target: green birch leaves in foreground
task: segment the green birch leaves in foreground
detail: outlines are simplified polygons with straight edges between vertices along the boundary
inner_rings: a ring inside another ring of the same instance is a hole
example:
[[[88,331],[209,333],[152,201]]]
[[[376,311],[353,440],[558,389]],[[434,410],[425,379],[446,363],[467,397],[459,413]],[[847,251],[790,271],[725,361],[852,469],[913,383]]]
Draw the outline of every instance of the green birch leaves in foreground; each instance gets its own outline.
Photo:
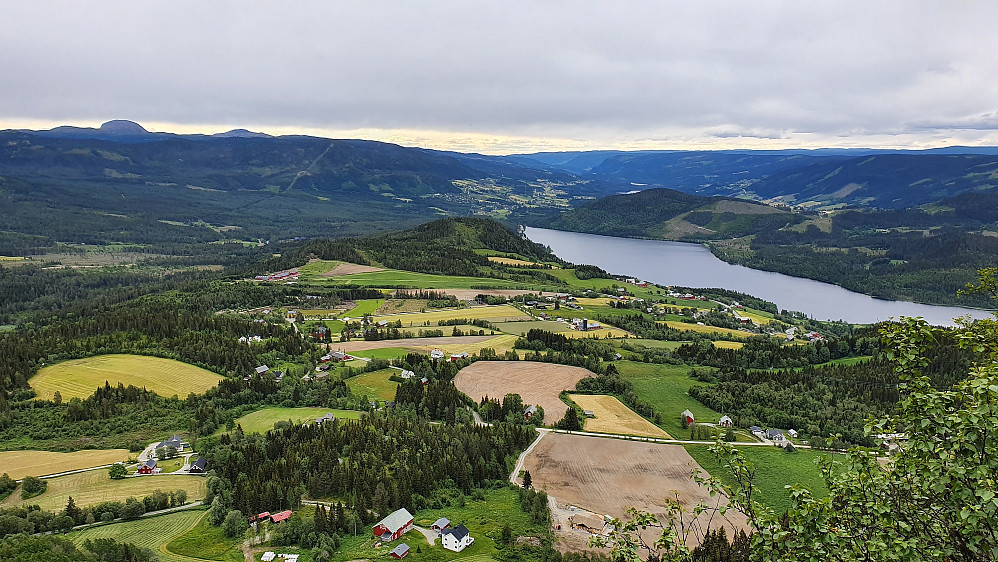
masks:
[[[883,348],[899,376],[901,399],[893,415],[866,423],[867,435],[901,433],[900,446],[892,457],[880,457],[862,448],[851,449],[841,460],[817,459],[830,491],[827,497],[815,498],[802,488],[788,486],[793,506],[784,514],[776,514],[753,500],[753,468],[731,444],[717,443],[713,450],[732,473],[734,485],[726,485],[712,478],[693,477],[712,490],[712,496],[726,495],[731,504],[699,505],[687,512],[672,499],[671,519],[660,522],[644,513],[633,512],[631,521],[617,522],[616,532],[606,539],[593,539],[594,545],[612,547],[615,559],[635,560],[642,550],[662,560],[694,560],[700,557],[687,545],[708,533],[693,515],[731,509],[744,512],[752,528],[751,553],[752,560],[851,561],[998,560],[998,320],[960,321],[955,331],[961,346],[975,353],[976,361],[965,380],[948,389],[933,388],[921,371],[928,363],[925,350],[939,332],[919,319],[903,318],[882,328]],[[979,271],[979,284],[967,286],[970,291],[998,296],[998,270]],[[664,526],[662,536],[655,544],[645,544],[636,533],[641,528]]]

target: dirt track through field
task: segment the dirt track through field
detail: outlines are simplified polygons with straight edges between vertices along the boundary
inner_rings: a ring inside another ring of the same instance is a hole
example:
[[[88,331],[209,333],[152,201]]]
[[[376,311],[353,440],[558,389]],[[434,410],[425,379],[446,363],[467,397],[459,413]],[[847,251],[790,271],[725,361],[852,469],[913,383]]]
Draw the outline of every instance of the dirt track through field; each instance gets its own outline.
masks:
[[[679,491],[681,504],[689,510],[700,500],[714,506],[707,491],[689,478],[691,469],[699,467],[682,446],[644,443],[624,440],[557,433],[550,433],[539,441],[534,449],[524,460],[523,469],[529,470],[535,489],[543,489],[556,498],[558,503],[577,506],[597,514],[606,514],[619,518],[625,518],[627,509],[632,507],[661,515],[666,512],[665,497],[672,497],[672,490]],[[745,517],[732,509],[724,517],[716,513],[714,521],[715,527],[722,519],[730,537],[734,529],[747,529]]]
[[[486,396],[500,399],[508,393],[520,394],[524,404],[533,404],[541,406],[545,413],[545,422],[550,424],[560,419],[568,407],[558,396],[561,391],[574,389],[576,384],[580,379],[593,376],[593,373],[583,368],[547,363],[519,361],[479,361],[461,370],[455,378],[455,384],[458,389],[477,401]]]

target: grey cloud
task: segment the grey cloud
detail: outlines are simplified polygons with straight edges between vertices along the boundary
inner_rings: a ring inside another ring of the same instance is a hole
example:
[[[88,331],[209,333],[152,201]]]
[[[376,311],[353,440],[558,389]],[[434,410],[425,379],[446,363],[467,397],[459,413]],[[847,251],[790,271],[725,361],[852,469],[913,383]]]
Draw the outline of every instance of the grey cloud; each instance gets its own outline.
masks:
[[[217,2],[142,3],[111,1],[98,3],[3,3],[0,13],[0,119],[101,120],[118,117],[161,122],[288,126],[340,129],[368,127],[590,138],[750,137],[780,139],[796,133],[835,136],[879,131],[922,132],[959,121],[959,116],[989,114],[998,95],[998,50],[988,48],[998,6],[990,3],[841,2],[824,5],[795,2],[452,3],[439,2],[269,3]]]

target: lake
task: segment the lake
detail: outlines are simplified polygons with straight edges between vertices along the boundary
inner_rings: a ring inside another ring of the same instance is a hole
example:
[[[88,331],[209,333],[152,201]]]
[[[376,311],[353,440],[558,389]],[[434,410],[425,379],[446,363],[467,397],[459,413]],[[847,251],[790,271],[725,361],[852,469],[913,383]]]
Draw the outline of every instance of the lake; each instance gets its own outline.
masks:
[[[902,316],[921,317],[935,325],[953,325],[952,318],[969,314],[975,318],[990,318],[990,312],[973,309],[877,299],[830,284],[726,263],[715,256],[705,247],[700,244],[623,238],[526,227],[526,235],[532,241],[549,246],[559,257],[574,263],[595,265],[615,275],[627,275],[658,284],[705,288],[714,287],[741,292],[776,303],[780,309],[798,311],[819,320],[841,320],[852,323],[872,323]]]

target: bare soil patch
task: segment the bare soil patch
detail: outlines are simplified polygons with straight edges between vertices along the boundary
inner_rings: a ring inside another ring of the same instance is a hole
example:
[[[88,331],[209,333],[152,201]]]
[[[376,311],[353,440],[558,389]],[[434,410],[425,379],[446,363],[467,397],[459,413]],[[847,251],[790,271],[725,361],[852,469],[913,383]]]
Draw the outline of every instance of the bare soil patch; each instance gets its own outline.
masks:
[[[507,394],[514,393],[519,394],[525,404],[536,404],[544,409],[546,423],[552,423],[562,417],[568,407],[558,396],[561,391],[574,389],[577,382],[583,378],[595,375],[584,368],[537,362],[479,361],[461,370],[455,378],[455,384],[458,389],[477,401],[486,396],[500,399]]]
[[[326,278],[361,273],[368,273],[372,272],[383,271],[383,268],[350,263],[345,262],[337,265],[335,267],[328,271],[318,276]]]
[[[680,504],[689,509],[702,500],[709,505],[716,505],[716,498],[710,498],[708,491],[690,479],[690,471],[699,466],[682,446],[657,444],[559,433],[551,433],[543,438],[525,459],[524,469],[530,471],[534,488],[545,489],[561,505],[574,505],[597,514],[606,514],[619,518],[626,518],[626,510],[632,507],[662,516],[666,513],[665,498],[678,490]],[[735,530],[748,530],[745,516],[731,509],[723,516],[718,513],[714,515],[713,525],[723,524],[728,530],[728,537]],[[657,536],[656,529],[649,529],[647,539]],[[565,538],[570,540],[571,533],[564,531]],[[565,529],[567,522],[556,521]]]

